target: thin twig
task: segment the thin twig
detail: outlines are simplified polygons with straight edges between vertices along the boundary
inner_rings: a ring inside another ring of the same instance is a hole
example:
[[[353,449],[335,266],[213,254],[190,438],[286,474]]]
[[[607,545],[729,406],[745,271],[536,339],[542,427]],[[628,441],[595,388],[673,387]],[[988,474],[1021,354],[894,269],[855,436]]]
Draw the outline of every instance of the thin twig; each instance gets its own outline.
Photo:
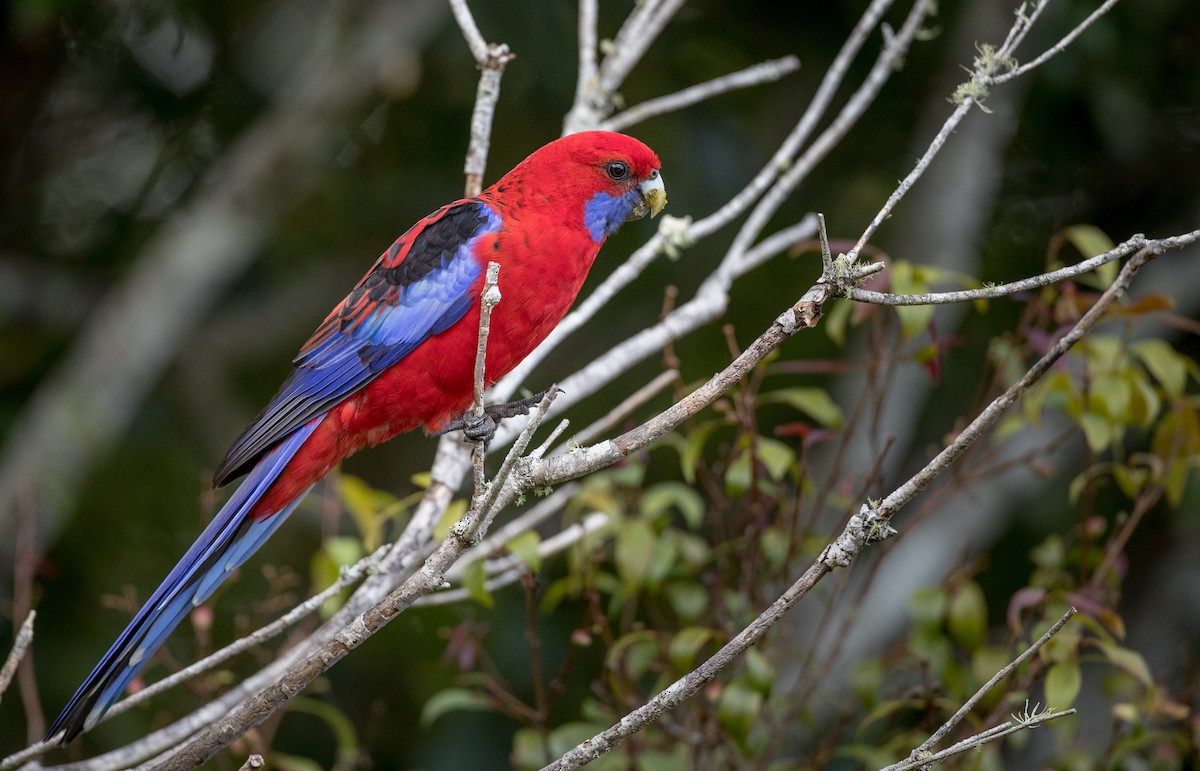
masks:
[[[10,684],[15,673],[33,639],[34,623],[36,616],[36,610],[30,610],[18,631],[13,646],[0,671],[0,699]]]
[[[1072,708],[1058,712],[1042,712],[1023,720],[1006,722],[963,740],[946,749],[917,760],[909,760],[886,767],[890,771],[906,771],[929,768],[933,764],[1000,739],[1022,730],[1033,729],[1058,718],[1076,714],[1077,710]]]
[[[677,251],[720,230],[750,208],[777,179],[782,170],[793,167],[797,153],[824,116],[858,52],[894,0],[873,0],[842,46],[801,118],[766,164],[745,187],[712,214],[694,222],[687,218],[662,217],[659,231],[575,308],[534,351],[495,386],[495,393],[503,399],[515,392],[537,365],[567,337],[579,329],[659,256]],[[763,215],[761,225],[747,234],[743,247],[745,254],[729,254],[692,302],[680,307],[652,331],[653,337],[629,341],[606,354],[570,383],[571,393],[563,405],[578,401],[608,381],[596,379],[596,370],[618,370],[660,348],[664,339],[676,339],[724,312],[730,282],[756,265],[766,256],[762,250],[748,248],[770,217]],[[841,122],[857,119],[878,89],[865,92],[839,115]],[[873,68],[872,83],[892,72],[896,58],[888,57]],[[827,131],[823,135],[829,143],[838,133]],[[613,360],[629,362],[614,368]],[[567,125],[570,131],[574,119],[568,116]],[[498,444],[504,444],[505,436],[499,435]],[[572,113],[580,109],[578,99]]]
[[[542,771],[562,771],[577,768],[599,757],[633,734],[641,730],[693,695],[752,646],[802,597],[829,571],[822,564],[814,563],[803,575],[766,610],[718,651],[691,672],[674,682],[643,705],[623,717],[618,723],[586,740],[543,768]]]
[[[677,92],[642,102],[615,115],[602,123],[601,128],[612,131],[620,131],[655,116],[683,109],[699,102],[730,91],[776,81],[800,68],[800,62],[797,57],[789,55],[778,59],[768,60],[736,72],[730,73],[692,86]]]
[[[1083,32],[1114,7],[1119,0],[1107,0],[1082,22],[1075,27],[1056,44],[1031,61],[1006,72],[997,75],[991,78],[990,82],[997,85],[1022,76],[1044,63],[1056,55],[1062,52],[1078,38]],[[1046,4],[1039,4],[1038,11]]]
[[[945,304],[998,298],[1038,288],[1091,272],[1100,266],[1127,256],[1151,243],[1143,234],[1136,234],[1107,252],[1063,268],[1012,282],[977,289],[916,294],[898,294],[878,292],[855,287],[850,290],[849,297],[854,300],[878,305],[899,306]],[[1200,240],[1200,230],[1196,230],[1167,240],[1180,245]]]
[[[486,538],[466,552],[463,556],[446,574],[447,581],[452,582],[460,581],[466,565],[500,551],[508,541],[528,531],[532,531],[554,514],[560,512],[572,496],[580,490],[579,483],[570,483],[560,487],[526,511],[489,533]]]
[[[559,423],[539,446],[529,453],[529,457],[534,458],[539,458],[544,457],[549,450],[558,440],[570,425],[570,421],[566,419],[562,419]]]
[[[496,106],[499,98],[501,80],[506,66],[515,56],[505,44],[494,44],[487,46],[485,59],[480,62],[481,72],[470,124],[470,137],[464,170],[466,176],[465,196],[470,197],[478,195],[482,189],[486,163],[490,147],[491,130]]]
[[[484,416],[484,407],[486,356],[492,310],[503,299],[498,284],[499,263],[489,262],[486,269],[485,281],[480,298],[480,315],[474,371],[473,413],[478,419]],[[486,482],[485,469],[486,447],[484,442],[476,442],[473,453],[474,479],[474,495],[476,499],[483,494]]]
[[[239,771],[256,771],[265,768],[265,761],[262,755],[258,754],[251,754],[239,769]]]
[[[539,559],[544,561],[558,554],[608,525],[608,516],[601,512],[594,512],[581,522],[568,527],[539,543],[537,552]],[[488,577],[484,583],[485,590],[491,592],[514,583],[529,572],[529,568],[520,557],[510,555],[505,557],[487,561],[483,570]],[[426,595],[413,604],[421,607],[450,604],[471,599],[472,595],[466,588],[457,588]],[[456,573],[461,577],[464,568],[473,562],[465,556],[456,564],[454,572],[447,572],[447,581]]]
[[[581,445],[588,443],[610,430],[668,387],[681,380],[678,370],[670,369],[663,372],[623,400],[602,417],[577,433],[574,438],[574,442]]]
[[[933,6],[932,0],[917,0],[909,11],[899,31],[890,37],[885,37],[885,43],[867,75],[832,122],[784,172],[753,209],[731,244],[726,262],[734,264],[744,263],[751,244],[758,238],[769,221],[800,183],[815,168],[816,164],[835,148],[861,118],[907,53]]]
[[[851,260],[857,259],[866,244],[885,220],[891,216],[894,208],[923,174],[942,147],[974,105],[983,108],[989,87],[1011,79],[1001,77],[1001,71],[1012,67],[1014,51],[1031,28],[1046,4],[1044,1],[1036,4],[1028,16],[1019,13],[1003,44],[998,49],[983,48],[975,60],[969,81],[958,88],[952,98],[958,105],[947,119],[915,166],[896,188],[846,256]],[[1063,40],[1068,44],[1093,21],[1090,17]]]
[[[954,463],[973,443],[996,423],[1008,408],[1048,371],[1052,365],[1099,321],[1107,310],[1126,290],[1138,271],[1161,252],[1162,248],[1160,242],[1152,242],[1140,250],[1127,262],[1111,285],[1069,331],[1062,336],[1018,381],[994,400],[956,436],[950,444],[914,476],[890,494],[872,510],[879,519],[885,521],[920,492],[935,478]]]
[[[910,754],[910,760],[918,758],[929,752],[959,724],[992,689],[1056,635],[1077,612],[1076,608],[1072,607],[1038,639],[1007,665],[997,672],[985,683],[939,728]],[[889,766],[882,771],[900,771],[897,766]]]
[[[477,25],[465,0],[449,0],[450,7],[473,57],[481,65],[488,59],[488,46]]]
[[[598,0],[579,0],[578,46],[579,50],[579,59],[575,99],[577,103],[584,101],[588,93],[596,88],[598,82],[597,57],[598,35],[597,27],[598,21]]]

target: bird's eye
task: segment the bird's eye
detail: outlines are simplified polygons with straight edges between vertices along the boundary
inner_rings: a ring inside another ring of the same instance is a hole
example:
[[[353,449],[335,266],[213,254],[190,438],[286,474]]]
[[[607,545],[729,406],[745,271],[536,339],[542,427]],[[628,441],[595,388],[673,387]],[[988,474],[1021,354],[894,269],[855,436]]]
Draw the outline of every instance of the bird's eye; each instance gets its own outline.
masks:
[[[605,164],[605,169],[609,177],[615,181],[623,181],[630,176],[630,170],[626,163],[619,161],[613,161]]]

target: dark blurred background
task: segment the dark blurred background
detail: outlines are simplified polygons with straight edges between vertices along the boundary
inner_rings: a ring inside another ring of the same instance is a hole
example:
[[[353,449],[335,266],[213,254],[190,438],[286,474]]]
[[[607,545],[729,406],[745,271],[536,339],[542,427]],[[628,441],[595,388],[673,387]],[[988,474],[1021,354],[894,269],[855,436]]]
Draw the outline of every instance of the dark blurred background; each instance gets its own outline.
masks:
[[[463,158],[478,72],[444,3],[420,0],[381,4],[300,0],[147,3],[10,0],[0,5],[0,552],[0,640],[6,641],[30,602],[39,612],[33,655],[42,710],[51,718],[122,626],[134,599],[147,596],[214,508],[207,480],[228,445],[276,388],[296,348],[393,238],[420,216],[461,194]],[[1120,4],[1064,54],[988,99],[991,114],[973,113],[927,177],[875,239],[883,253],[1000,282],[1041,271],[1051,234],[1073,223],[1092,223],[1118,241],[1138,231],[1157,237],[1190,230],[1200,221],[1200,7],[1190,0],[1144,0]],[[795,54],[803,68],[779,82],[733,93],[629,129],[661,155],[672,214],[704,216],[743,187],[795,123],[865,2],[698,1],[685,6],[621,91],[628,105],[770,58]],[[825,212],[835,238],[854,240],[953,108],[947,100],[982,41],[1001,40],[1012,14],[1005,4],[942,1],[939,14],[863,120],[785,205],[775,224],[788,225],[813,209]],[[426,699],[455,678],[440,630],[472,618],[498,640],[523,631],[516,613],[472,608],[407,613],[329,675],[320,689],[346,713],[379,767],[460,768],[508,755],[512,726],[496,716],[463,712],[418,729],[415,716]],[[562,0],[472,3],[483,36],[513,48],[495,119],[487,182],[560,132],[575,86],[576,6]],[[323,536],[339,529],[331,502],[315,494],[218,601],[210,637],[220,643],[278,610],[263,598],[299,597],[309,591],[309,560]],[[722,256],[735,229],[729,227],[674,261],[658,261],[594,329],[549,361],[538,382],[549,382],[656,318],[668,282],[687,294]],[[728,321],[747,343],[818,274],[812,259],[774,261],[737,284]],[[973,392],[984,348],[966,345],[908,431],[916,448],[943,435]],[[344,470],[400,497],[418,490],[410,477],[428,467],[434,442],[414,435],[350,460]],[[180,688],[133,717],[108,723],[84,740],[90,752],[113,745],[194,705],[199,694]],[[1168,289],[1183,315],[1194,316],[1200,300],[1194,256],[1161,260],[1146,280]],[[274,741],[274,749],[333,764],[324,724],[293,714]],[[715,324],[679,344],[687,380],[699,378],[727,360],[726,342]],[[0,755],[26,745],[29,696],[14,685],[0,705]],[[1090,12],[1094,3],[1053,2],[1023,52],[1040,51]],[[652,232],[639,222],[610,242],[588,283],[591,287]],[[1010,326],[1020,311],[999,304],[960,332],[974,343]],[[32,584],[13,566],[19,521],[36,522],[36,535],[18,550],[35,561]],[[612,36],[632,2],[601,3],[602,36]],[[836,350],[812,337],[787,344],[791,357]],[[852,70],[861,77],[879,46],[876,35]],[[605,407],[583,404],[573,416],[581,426]],[[1172,529],[1196,535],[1195,511]],[[197,647],[177,639],[179,659],[190,661]],[[1177,342],[1197,354],[1194,336]]]

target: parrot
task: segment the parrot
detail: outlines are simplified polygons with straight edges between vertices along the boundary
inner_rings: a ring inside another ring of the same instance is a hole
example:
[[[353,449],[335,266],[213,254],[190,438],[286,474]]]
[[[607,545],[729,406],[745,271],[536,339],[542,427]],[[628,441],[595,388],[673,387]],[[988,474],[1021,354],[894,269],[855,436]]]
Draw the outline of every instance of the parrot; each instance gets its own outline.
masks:
[[[603,243],[626,222],[658,214],[667,202],[658,156],[638,139],[611,131],[585,131],[557,139],[538,149],[477,196],[454,201],[426,216],[397,238],[301,348],[277,393],[235,442],[213,474],[215,488],[246,477],[89,674],[50,727],[44,742],[62,732],[62,746],[93,727],[185,616],[200,604],[280,526],[314,484],[350,454],[420,427],[430,435],[460,428],[474,441],[487,441],[497,419],[527,413],[533,399],[486,407],[485,425],[464,417],[472,403],[481,293],[488,261],[500,263],[503,301],[493,309],[484,376],[488,386],[510,371],[542,341],[570,309]]]

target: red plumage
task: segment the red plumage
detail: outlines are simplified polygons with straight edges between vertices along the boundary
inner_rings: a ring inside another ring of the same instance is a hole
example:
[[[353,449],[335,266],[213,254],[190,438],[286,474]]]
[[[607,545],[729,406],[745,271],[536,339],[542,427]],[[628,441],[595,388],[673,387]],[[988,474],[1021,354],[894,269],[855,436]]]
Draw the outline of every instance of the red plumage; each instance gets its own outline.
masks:
[[[479,263],[499,262],[503,300],[493,311],[485,369],[489,385],[508,373],[547,336],[572,306],[604,240],[594,241],[585,222],[584,204],[598,192],[621,196],[642,180],[657,178],[660,162],[656,155],[640,141],[618,133],[594,131],[572,135],[543,146],[477,197],[500,213],[503,229],[480,237],[472,249]],[[474,361],[480,310],[475,302],[462,318],[445,331],[429,339],[366,386],[331,409],[327,417],[297,453],[286,470],[253,509],[254,517],[274,514],[352,453],[419,427],[433,433],[467,409],[473,398]],[[630,175],[627,181],[613,180],[604,167],[615,160],[629,164]],[[477,297],[483,282],[482,273],[471,288]]]

